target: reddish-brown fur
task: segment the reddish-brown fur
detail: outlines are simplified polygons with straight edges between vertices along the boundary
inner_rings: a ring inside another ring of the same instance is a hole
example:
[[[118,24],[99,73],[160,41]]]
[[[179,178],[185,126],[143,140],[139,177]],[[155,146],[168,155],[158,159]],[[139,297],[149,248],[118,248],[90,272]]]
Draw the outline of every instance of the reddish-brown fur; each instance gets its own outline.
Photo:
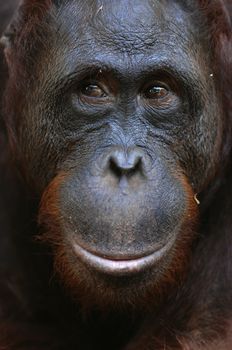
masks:
[[[159,296],[159,303],[167,289],[171,287],[179,281],[180,275],[184,278],[186,268],[191,255],[189,243],[193,238],[194,229],[198,220],[198,214],[196,201],[190,185],[184,176],[179,176],[185,190],[186,195],[188,198],[188,204],[181,229],[183,232],[180,239],[176,242],[175,247],[174,260],[172,264],[174,268],[167,271],[162,278],[161,288],[152,284],[144,299],[138,307],[137,300],[138,298],[134,289],[129,296],[124,295],[123,289],[118,288],[114,301],[113,306],[111,301],[112,295],[105,290],[105,286],[98,281],[93,280],[79,263],[79,269],[85,272],[80,274],[86,277],[83,281],[76,277],[76,270],[73,270],[69,260],[73,258],[72,246],[62,234],[60,231],[62,216],[60,212],[60,207],[58,194],[63,183],[68,178],[68,174],[60,173],[52,182],[44,192],[41,202],[39,214],[39,223],[42,223],[46,230],[43,234],[39,236],[39,240],[50,243],[54,250],[55,264],[55,271],[62,276],[66,276],[64,282],[67,290],[72,291],[76,291],[75,285],[79,283],[82,287],[78,289],[78,293],[73,295],[74,299],[80,302],[85,311],[92,308],[96,304],[100,306],[104,312],[113,307],[119,310],[120,308],[129,310],[128,301],[131,305],[132,310],[140,308],[143,312],[146,308],[149,310],[154,302],[154,293]],[[97,287],[101,290],[101,299],[96,291]],[[68,244],[69,250],[65,249]],[[85,282],[88,280],[89,284]]]
[[[220,281],[223,283],[232,279],[232,256],[231,252],[232,238],[231,200],[232,196],[231,163],[227,159],[231,157],[232,115],[231,68],[232,47],[231,34],[231,19],[225,11],[225,4],[221,1],[198,0],[209,22],[210,32],[208,36],[212,37],[215,55],[215,74],[224,103],[224,113],[225,123],[223,150],[224,163],[227,160],[227,168],[218,169],[218,181],[209,190],[208,201],[210,205],[206,212],[202,211],[201,216],[205,218],[204,227],[210,228],[212,232],[209,238],[203,236],[198,253],[194,256],[188,256],[192,263],[187,282],[177,294],[171,291],[170,295],[157,311],[155,315],[150,315],[129,345],[121,348],[127,350],[172,350],[176,349],[189,350],[230,350],[232,346],[232,305],[231,296],[232,284],[226,286],[219,298],[213,301],[213,292],[210,286],[216,275],[226,274]],[[0,350],[79,349],[90,349],[85,344],[88,337],[88,328],[67,330],[67,322],[73,325],[75,320],[68,302],[59,313],[59,301],[68,298],[58,293],[58,301],[48,314],[48,320],[37,312],[41,301],[33,297],[35,290],[31,291],[30,302],[26,302],[31,284],[24,283],[29,274],[23,272],[26,264],[18,264],[18,257],[10,262],[10,268],[3,269],[0,286],[0,318]],[[6,202],[10,208],[8,216],[0,228],[2,233],[7,236],[24,222],[20,217],[22,213],[28,219],[28,227],[20,227],[19,231],[25,233],[19,238],[6,244],[6,251],[0,250],[10,259],[14,252],[14,243],[18,248],[19,256],[28,254],[27,264],[32,255],[29,250],[34,248],[33,241],[22,250],[22,244],[31,233],[37,235],[35,220],[38,211],[30,207],[31,203],[37,208],[39,199],[30,197],[24,189],[19,189],[17,180],[5,169],[11,169],[3,156],[0,163],[2,182],[0,188],[2,195],[0,199],[0,211],[7,211]],[[56,222],[60,220],[59,206],[56,195],[59,187],[67,174],[62,173],[50,184],[43,196],[40,208],[40,220],[47,223],[48,232],[44,233],[44,239],[52,242],[57,253],[55,264],[58,271],[68,276],[66,282],[72,290],[72,277],[73,271],[65,270],[67,256],[62,253],[62,242],[56,228]],[[44,1],[40,3],[36,0],[27,0],[24,6],[30,8],[31,18],[25,18],[18,24],[21,29],[17,38],[17,56],[12,56],[11,51],[7,49],[8,62],[14,61],[18,76],[22,76],[22,82],[15,81],[8,91],[20,88],[27,73],[23,69],[23,64],[25,44],[37,39],[38,34],[35,28],[51,6],[51,0]],[[183,185],[189,197],[189,211],[185,214],[191,216],[194,223],[197,221],[195,197],[184,178]],[[14,150],[17,144],[10,118],[6,117],[6,123],[8,123],[9,137]],[[89,300],[87,291],[83,285],[83,295],[74,296],[85,304],[94,304],[94,300]],[[189,251],[175,259],[180,266],[177,270],[184,269]],[[60,314],[68,315],[70,311],[70,318],[62,323],[60,319],[57,327],[50,326]],[[55,289],[43,299],[49,308]],[[23,195],[27,199],[29,208],[18,210],[24,204]],[[169,287],[173,278],[171,273],[167,277]],[[218,190],[220,184],[220,189],[212,201],[210,195]],[[96,336],[100,328],[91,326]],[[50,277],[45,277],[42,283],[48,283]],[[76,344],[75,340],[80,331],[80,340]],[[186,314],[191,316],[188,320],[183,319]],[[0,145],[6,149],[5,140]],[[149,308],[150,296],[146,298]],[[26,175],[26,167],[24,163],[23,170]],[[162,294],[167,294],[167,290],[162,290]],[[123,316],[118,322],[123,324]],[[100,325],[105,324],[100,317]],[[103,300],[104,307],[108,302]],[[200,270],[203,276],[198,276]],[[109,334],[108,340],[114,332]],[[114,323],[109,315],[110,322]],[[20,98],[18,104],[20,110]]]

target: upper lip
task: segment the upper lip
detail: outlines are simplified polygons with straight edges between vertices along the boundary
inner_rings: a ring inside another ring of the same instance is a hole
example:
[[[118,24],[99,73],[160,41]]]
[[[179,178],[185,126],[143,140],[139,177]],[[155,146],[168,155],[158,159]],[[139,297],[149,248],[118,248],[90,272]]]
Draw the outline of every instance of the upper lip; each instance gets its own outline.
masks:
[[[110,257],[104,257],[85,249],[78,244],[74,242],[74,249],[75,253],[82,262],[87,265],[100,272],[112,275],[119,276],[131,274],[135,274],[142,271],[159,262],[165,254],[172,246],[172,240],[167,243],[160,248],[147,255],[142,256],[134,258],[122,257],[118,258]]]

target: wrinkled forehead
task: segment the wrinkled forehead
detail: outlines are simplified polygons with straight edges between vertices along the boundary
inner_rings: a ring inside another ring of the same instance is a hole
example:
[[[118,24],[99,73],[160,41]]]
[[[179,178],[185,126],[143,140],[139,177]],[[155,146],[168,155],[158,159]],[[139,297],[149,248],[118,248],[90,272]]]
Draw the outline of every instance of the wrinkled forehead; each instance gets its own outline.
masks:
[[[145,51],[153,48],[158,43],[165,44],[167,43],[175,45],[182,37],[182,45],[187,45],[187,42],[191,41],[193,33],[189,20],[191,13],[178,2],[169,0],[73,0],[65,3],[60,9],[57,19],[61,33],[68,39],[70,45],[79,45],[90,48],[97,43],[98,47],[109,47],[114,50],[125,52],[131,54]]]

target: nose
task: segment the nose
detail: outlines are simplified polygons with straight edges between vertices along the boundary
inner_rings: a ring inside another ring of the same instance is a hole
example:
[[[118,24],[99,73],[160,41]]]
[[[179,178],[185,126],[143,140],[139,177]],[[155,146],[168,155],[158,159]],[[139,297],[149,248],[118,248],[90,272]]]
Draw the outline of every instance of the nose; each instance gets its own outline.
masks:
[[[137,174],[142,174],[143,170],[143,158],[141,152],[138,150],[131,150],[127,151],[123,150],[115,150],[111,155],[109,158],[108,164],[108,168],[112,174],[113,174],[119,178],[119,179],[124,176],[125,177],[131,177]]]

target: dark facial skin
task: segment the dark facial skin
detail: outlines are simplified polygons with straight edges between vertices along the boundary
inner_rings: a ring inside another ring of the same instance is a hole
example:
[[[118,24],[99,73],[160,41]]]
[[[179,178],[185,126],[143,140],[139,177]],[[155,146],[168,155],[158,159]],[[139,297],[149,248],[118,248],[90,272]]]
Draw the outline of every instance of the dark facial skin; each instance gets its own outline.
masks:
[[[208,49],[200,35],[201,28],[195,26],[194,16],[176,1],[120,0],[95,2],[89,1],[74,1],[60,8],[53,18],[39,50],[40,55],[33,59],[34,76],[28,77],[26,91],[21,91],[23,102],[17,124],[16,135],[20,151],[19,157],[29,168],[29,181],[37,184],[37,192],[43,196],[40,213],[40,224],[45,233],[44,239],[50,241],[54,248],[55,266],[75,296],[84,289],[98,304],[118,300],[123,304],[134,298],[144,299],[148,291],[158,291],[177,275],[187,256],[195,235],[198,211],[195,195],[203,190],[214,175],[217,157],[221,146],[219,141],[221,137],[220,110]],[[98,285],[105,291],[98,294]]]

